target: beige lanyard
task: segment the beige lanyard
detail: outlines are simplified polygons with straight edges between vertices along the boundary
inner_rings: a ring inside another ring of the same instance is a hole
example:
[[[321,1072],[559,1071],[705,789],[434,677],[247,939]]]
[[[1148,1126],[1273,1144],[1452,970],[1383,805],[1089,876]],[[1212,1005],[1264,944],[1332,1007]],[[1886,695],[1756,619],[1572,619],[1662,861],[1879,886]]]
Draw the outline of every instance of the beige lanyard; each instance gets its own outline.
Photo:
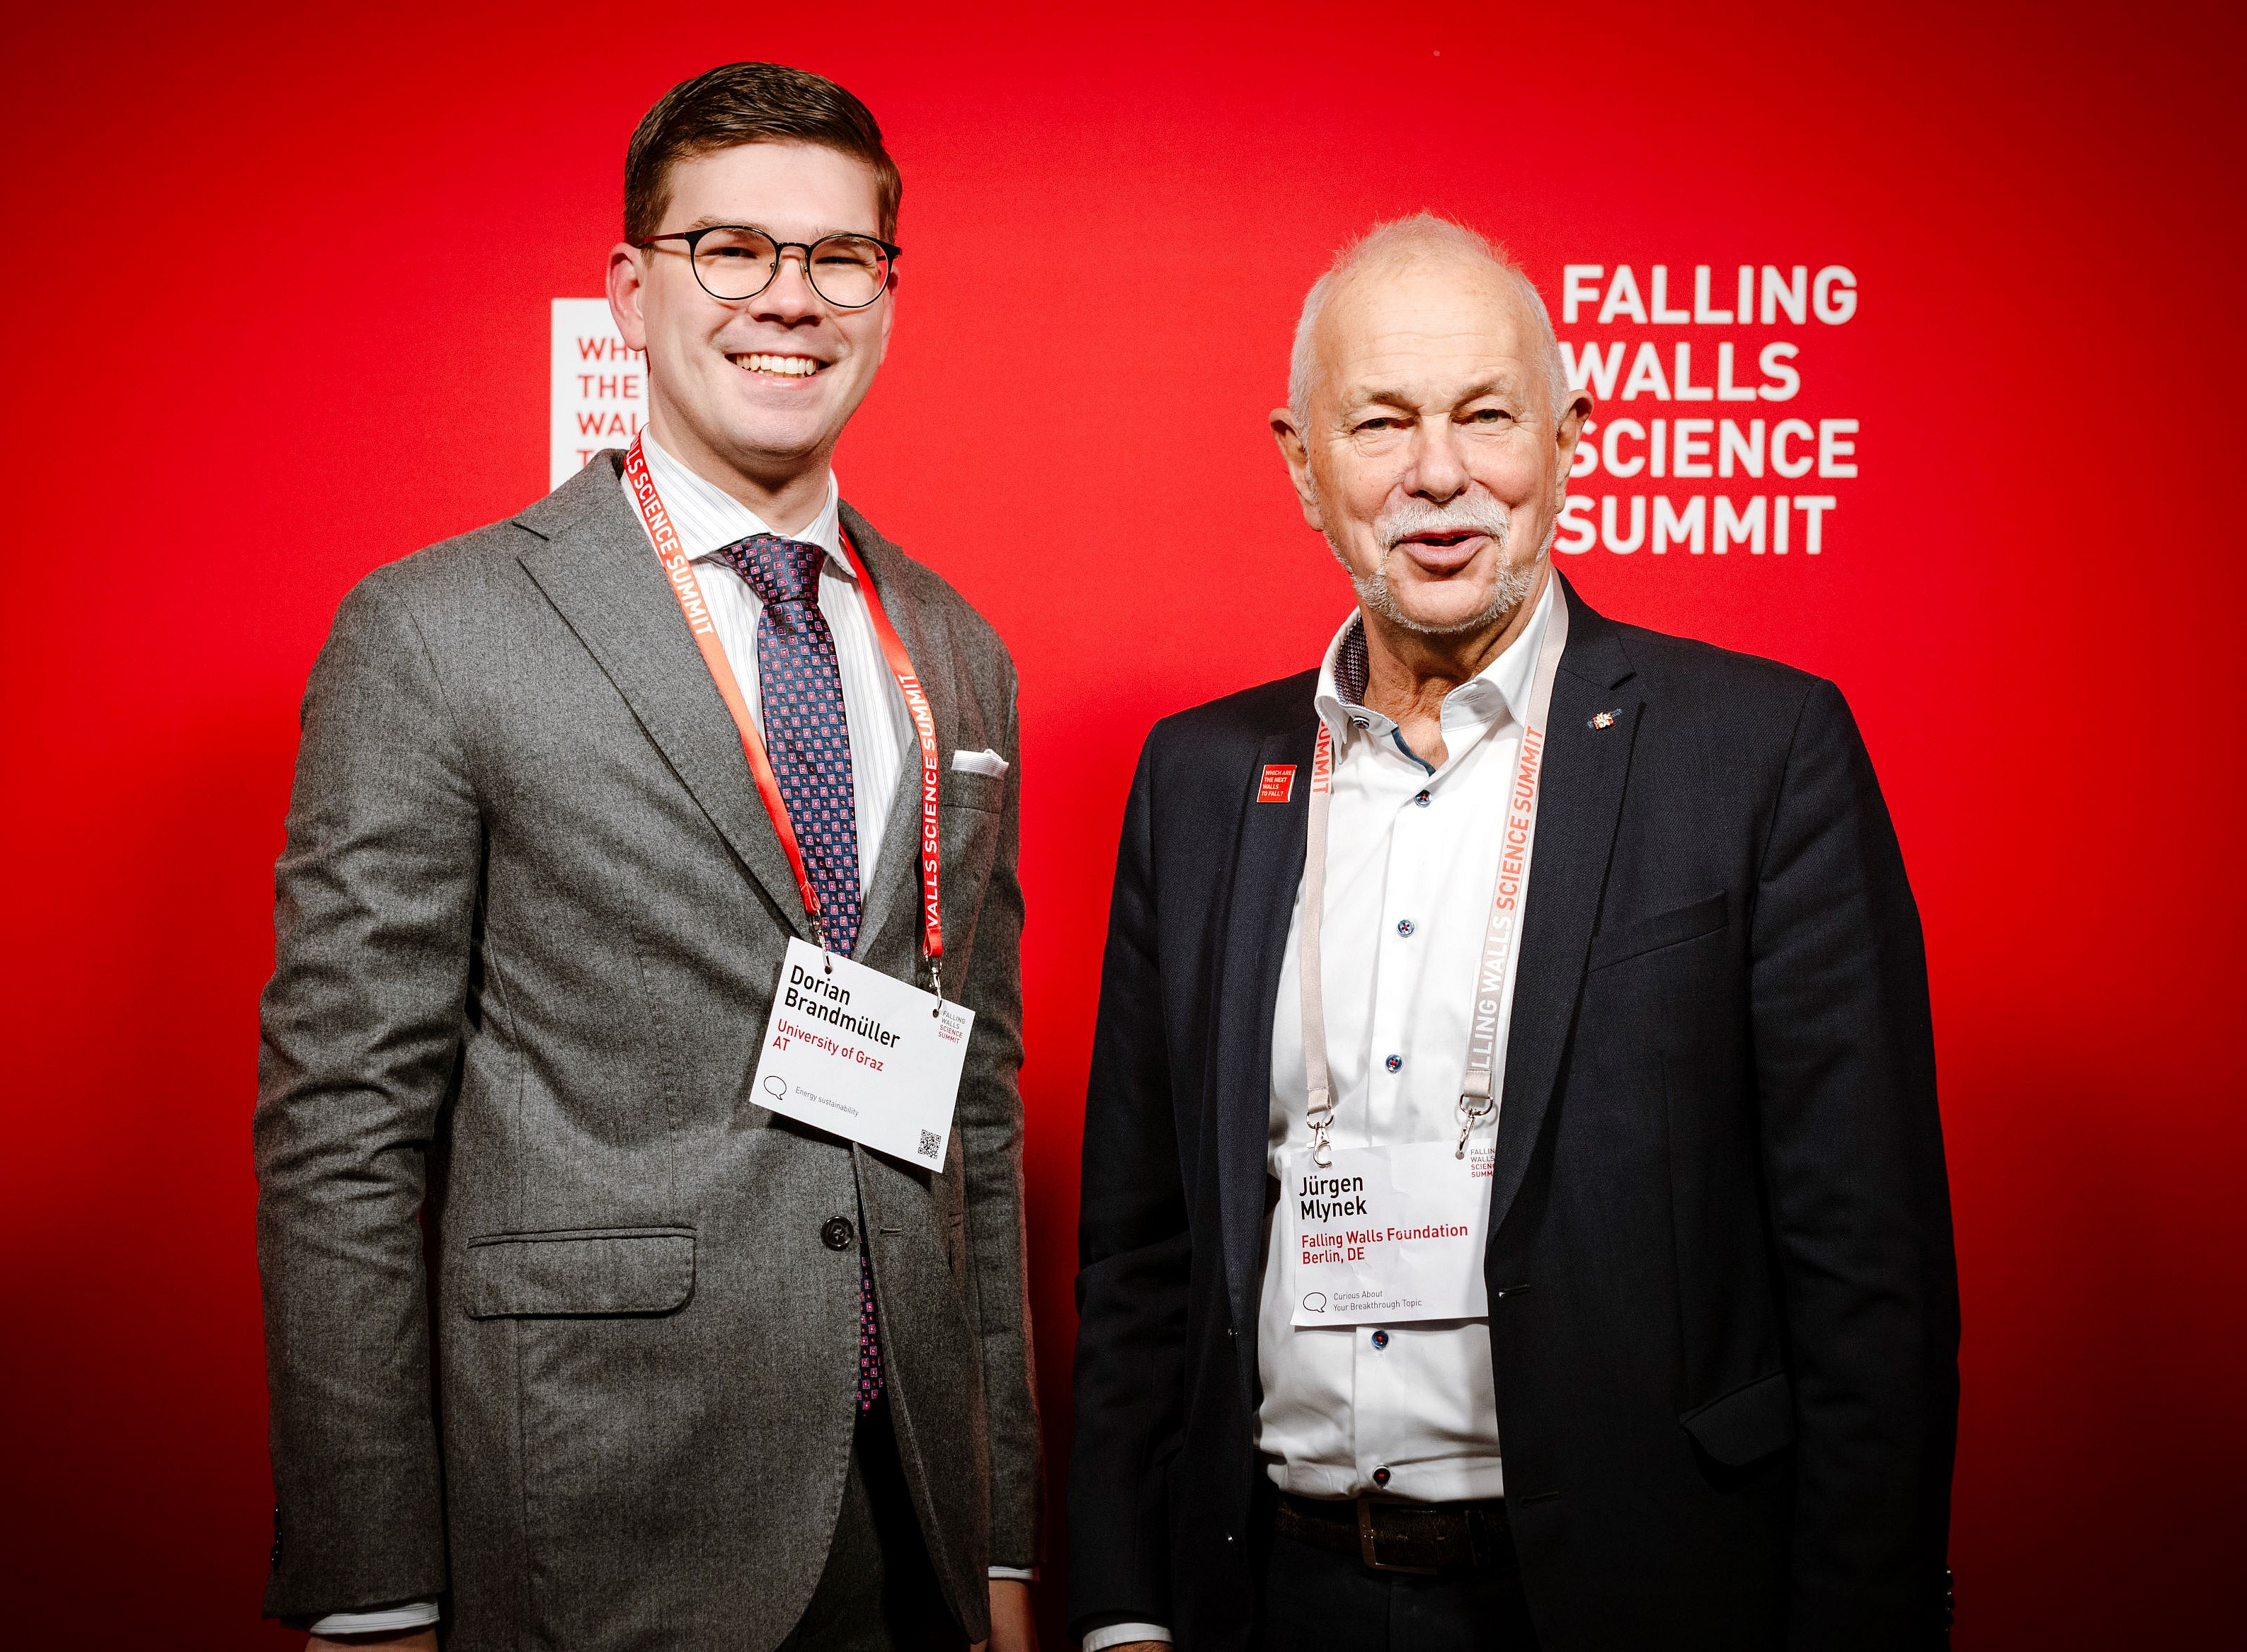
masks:
[[[1501,857],[1477,973],[1466,1064],[1458,1105],[1461,1130],[1456,1157],[1463,1159],[1472,1131],[1498,1111],[1498,1083],[1510,1028],[1510,981],[1518,947],[1534,836],[1547,721],[1557,669],[1569,626],[1565,592],[1554,583],[1552,608],[1536,662],[1516,771],[1506,801]],[[1333,761],[1331,731],[1322,718],[1312,767],[1300,932],[1301,1004],[1308,1100],[1307,1118],[1315,1163],[1323,1168],[1332,1164],[1328,1133],[1335,1112],[1328,1061],[1321,980],[1321,938]]]

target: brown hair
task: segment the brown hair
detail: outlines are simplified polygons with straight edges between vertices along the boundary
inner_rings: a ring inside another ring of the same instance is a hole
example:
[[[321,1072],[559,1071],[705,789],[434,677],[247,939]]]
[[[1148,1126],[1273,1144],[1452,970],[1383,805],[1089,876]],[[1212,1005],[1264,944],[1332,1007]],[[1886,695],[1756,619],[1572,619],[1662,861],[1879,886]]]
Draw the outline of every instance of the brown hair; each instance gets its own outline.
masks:
[[[882,238],[894,241],[902,189],[901,175],[883,145],[879,126],[864,104],[840,85],[816,73],[774,64],[749,62],[716,67],[671,88],[645,115],[627,146],[625,183],[625,239],[635,245],[660,232],[660,219],[669,206],[669,172],[673,163],[754,141],[792,141],[823,146],[859,160],[874,171]]]

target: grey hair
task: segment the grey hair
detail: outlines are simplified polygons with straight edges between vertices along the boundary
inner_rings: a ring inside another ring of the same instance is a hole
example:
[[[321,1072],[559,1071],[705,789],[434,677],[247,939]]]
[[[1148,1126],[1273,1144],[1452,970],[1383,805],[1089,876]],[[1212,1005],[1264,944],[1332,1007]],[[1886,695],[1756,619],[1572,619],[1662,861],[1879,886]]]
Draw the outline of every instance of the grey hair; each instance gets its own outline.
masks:
[[[1425,211],[1376,225],[1339,250],[1328,270],[1312,285],[1304,302],[1292,347],[1287,405],[1299,423],[1305,419],[1316,367],[1315,341],[1316,324],[1328,299],[1342,283],[1364,267],[1383,260],[1401,260],[1417,251],[1431,249],[1458,253],[1482,260],[1511,279],[1535,317],[1547,374],[1551,415],[1556,423],[1571,399],[1572,393],[1550,314],[1537,288],[1507,250],[1475,230],[1449,219]]]

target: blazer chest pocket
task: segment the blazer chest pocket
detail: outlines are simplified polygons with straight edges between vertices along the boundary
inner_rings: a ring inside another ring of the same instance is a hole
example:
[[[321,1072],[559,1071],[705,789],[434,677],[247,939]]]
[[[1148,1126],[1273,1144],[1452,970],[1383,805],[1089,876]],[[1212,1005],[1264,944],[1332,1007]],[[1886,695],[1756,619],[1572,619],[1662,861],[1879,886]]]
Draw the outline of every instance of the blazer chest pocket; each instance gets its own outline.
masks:
[[[686,1304],[693,1288],[695,1236],[692,1227],[592,1229],[489,1235],[468,1239],[464,1266],[466,1312],[472,1318],[663,1314]]]
[[[1660,950],[1725,930],[1727,921],[1726,898],[1720,893],[1644,919],[1636,920],[1595,935],[1590,945],[1587,967],[1594,972]]]
[[[940,807],[955,807],[997,814],[1002,808],[1005,788],[1005,777],[963,770],[947,769],[939,773],[938,801]]]

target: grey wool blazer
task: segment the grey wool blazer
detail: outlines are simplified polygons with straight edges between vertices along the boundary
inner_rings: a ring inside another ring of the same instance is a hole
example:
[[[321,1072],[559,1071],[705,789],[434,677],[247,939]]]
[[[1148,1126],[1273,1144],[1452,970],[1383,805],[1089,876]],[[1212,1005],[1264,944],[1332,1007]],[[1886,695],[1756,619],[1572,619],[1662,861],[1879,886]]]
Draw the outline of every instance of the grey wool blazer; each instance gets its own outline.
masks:
[[[727,716],[619,481],[612,451],[521,515],[379,569],[346,597],[311,679],[277,895],[277,968],[264,995],[254,1134],[277,1512],[267,1613],[290,1619],[441,1597],[450,1649],[770,1649],[794,1626],[820,1576],[837,1518],[856,1416],[859,1248],[829,1249],[821,1228],[839,1215],[863,1231],[871,1259],[898,1449],[934,1569],[964,1632],[987,1633],[987,1566],[1035,1563],[1042,1473],[1026,1302],[1021,1167],[1018,780],[951,770],[956,747],[1016,754],[1015,673],[1000,638],[955,591],[843,507],[844,524],[927,688],[938,729],[946,988],[977,1012],[946,1167],[939,1175],[856,1148],[758,1107],[748,1085],[788,936],[809,934],[799,893]],[[919,762],[907,761],[861,919],[859,961],[905,979],[919,958]]]

